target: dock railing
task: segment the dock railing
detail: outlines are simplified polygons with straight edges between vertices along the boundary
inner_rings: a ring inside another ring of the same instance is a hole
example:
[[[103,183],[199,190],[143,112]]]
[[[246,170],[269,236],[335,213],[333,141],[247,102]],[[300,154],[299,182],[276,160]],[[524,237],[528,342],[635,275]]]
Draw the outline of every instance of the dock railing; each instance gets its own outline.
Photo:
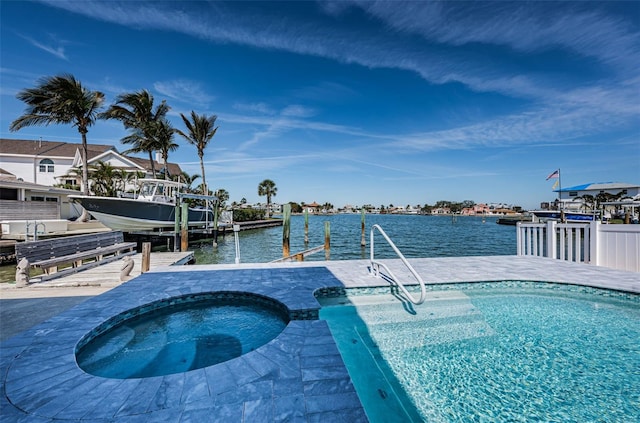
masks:
[[[597,221],[585,223],[559,223],[555,221],[548,221],[544,223],[532,223],[518,222],[517,227],[517,256],[537,256],[590,264],[630,271],[640,272],[640,225],[626,224],[603,224]]]

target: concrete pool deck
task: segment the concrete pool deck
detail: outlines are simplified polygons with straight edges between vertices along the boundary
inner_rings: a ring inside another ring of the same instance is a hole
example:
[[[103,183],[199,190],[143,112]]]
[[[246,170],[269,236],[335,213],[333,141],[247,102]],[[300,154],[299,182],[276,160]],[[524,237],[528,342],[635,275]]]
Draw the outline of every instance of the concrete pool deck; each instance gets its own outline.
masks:
[[[319,307],[313,293],[317,288],[389,286],[386,282],[368,275],[368,260],[272,264],[212,265],[160,268],[129,281],[105,293],[86,300],[0,343],[0,367],[1,377],[0,416],[7,421],[51,422],[58,421],[122,422],[153,421],[182,422],[273,422],[368,421],[326,322],[319,320],[292,320],[280,336],[262,347],[230,361],[190,372],[152,378],[121,380],[100,378],[83,372],[76,364],[74,350],[79,340],[97,326],[116,314],[149,302],[182,295],[214,291],[250,292],[271,297],[285,304],[295,316],[313,318]],[[533,257],[493,256],[416,259],[409,260],[427,283],[444,283],[516,280],[554,282],[612,289],[640,294],[640,274],[587,265]],[[411,281],[399,260],[384,260],[402,280]]]

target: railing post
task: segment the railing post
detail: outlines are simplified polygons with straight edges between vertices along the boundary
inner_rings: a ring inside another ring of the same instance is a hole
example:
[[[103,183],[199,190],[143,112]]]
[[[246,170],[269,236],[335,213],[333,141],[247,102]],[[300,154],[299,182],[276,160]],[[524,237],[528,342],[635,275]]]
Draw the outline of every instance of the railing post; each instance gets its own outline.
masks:
[[[516,251],[517,256],[521,256],[523,255],[522,246],[522,233],[523,229],[521,225],[521,222],[517,222],[516,227],[516,235],[517,249],[517,253]]]
[[[240,225],[238,224],[234,224],[233,227],[234,234],[235,250],[235,264],[239,264],[240,262],[240,252],[239,237]]]
[[[577,259],[574,254],[574,238],[573,236],[575,228],[570,227],[566,227],[565,229],[566,233],[567,245],[567,260],[570,261],[575,262],[578,260]]]
[[[600,227],[601,223],[595,220],[590,222],[589,233],[590,231],[590,247],[589,249],[590,263],[594,265],[599,265],[600,260],[599,253],[599,249]]]
[[[583,234],[583,242],[582,246],[584,257],[584,261],[585,263],[589,263],[591,262],[590,251],[590,238],[591,222],[588,226],[584,227]]]
[[[546,226],[547,248],[546,257],[557,259],[557,252],[556,245],[557,241],[556,234],[556,221],[548,220]]]

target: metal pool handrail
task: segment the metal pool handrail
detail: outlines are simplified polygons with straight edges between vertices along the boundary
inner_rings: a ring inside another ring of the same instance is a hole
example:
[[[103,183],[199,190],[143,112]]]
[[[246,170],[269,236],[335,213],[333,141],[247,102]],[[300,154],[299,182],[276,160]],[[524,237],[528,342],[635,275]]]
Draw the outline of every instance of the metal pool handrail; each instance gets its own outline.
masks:
[[[426,298],[426,291],[425,284],[423,280],[384,231],[377,223],[371,227],[370,236],[370,261],[371,265],[370,272],[376,277],[380,277],[380,267],[384,268],[393,283],[394,283],[399,287],[410,302],[417,305],[422,304]],[[393,273],[385,264],[374,259],[374,230],[378,230],[412,274],[416,278],[420,285],[421,291],[420,297],[417,301],[413,297]]]

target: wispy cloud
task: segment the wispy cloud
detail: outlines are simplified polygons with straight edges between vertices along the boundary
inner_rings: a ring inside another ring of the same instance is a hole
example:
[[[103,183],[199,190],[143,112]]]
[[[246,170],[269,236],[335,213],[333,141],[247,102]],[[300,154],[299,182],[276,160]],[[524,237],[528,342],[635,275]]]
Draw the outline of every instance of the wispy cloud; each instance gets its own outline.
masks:
[[[437,45],[462,46],[472,43],[508,47],[521,52],[541,51],[560,47],[625,68],[637,68],[640,37],[622,17],[615,17],[592,11],[583,11],[577,6],[548,7],[543,3],[491,3],[491,9],[484,3],[474,6],[468,3],[446,2],[351,2],[352,6],[361,8],[396,32],[359,33],[337,23],[328,31],[312,22],[280,16],[275,12],[264,16],[253,14],[248,10],[219,3],[197,3],[197,10],[177,9],[169,3],[121,2],[68,2],[56,0],[48,4],[99,19],[130,26],[170,30],[221,43],[233,43],[323,57],[347,63],[357,63],[363,66],[406,69],[417,73],[433,83],[460,82],[475,90],[494,90],[514,96],[546,96],[545,86],[553,83],[537,75],[521,75],[515,79],[491,64],[491,57],[462,58],[454,53],[443,57]],[[407,43],[404,33],[422,35],[428,43],[417,48]],[[331,2],[326,8],[336,8]],[[345,9],[345,4],[336,9]]]
[[[234,103],[232,107],[236,110],[243,112],[247,112],[256,113],[264,115],[272,115],[276,114],[276,111],[265,103],[263,102],[259,102],[257,103]]]
[[[331,5],[325,10],[334,15],[342,13],[349,4],[362,10],[397,31],[420,35],[430,41],[457,46],[475,43],[504,46],[526,53],[548,50],[560,47],[588,57],[594,57],[606,63],[618,65],[626,68],[637,63],[640,36],[627,17],[613,15],[602,10],[594,10],[592,3],[588,10],[574,2],[556,3],[552,8],[546,3],[501,2],[485,3],[454,2],[376,1],[353,0],[341,2],[339,9]]]
[[[637,123],[639,82],[628,75],[635,75],[640,64],[640,34],[630,18],[609,11],[606,4],[587,7],[575,2],[557,3],[551,9],[547,3],[523,2],[495,2],[489,3],[352,1],[320,3],[332,26],[330,31],[312,21],[278,14],[276,10],[259,14],[244,4],[197,3],[191,8],[176,8],[174,3],[118,2],[71,2],[56,0],[47,4],[98,19],[133,27],[170,30],[218,43],[232,43],[322,57],[344,63],[353,63],[372,68],[390,68],[410,71],[435,84],[458,82],[476,92],[488,92],[524,99],[530,103],[528,109],[463,127],[420,134],[373,134],[360,129],[311,120],[314,111],[303,108],[280,110],[259,103],[234,106],[240,112],[254,112],[262,116],[226,115],[230,121],[264,125],[240,147],[244,149],[294,129],[305,129],[334,132],[346,135],[392,140],[396,146],[423,149],[464,148],[482,145],[494,146],[541,142],[564,142],[568,139],[612,128]],[[492,49],[510,50],[518,54],[536,54],[557,50],[593,60],[573,63],[592,67],[592,75],[589,81],[570,81],[570,89],[566,88],[567,78],[559,80],[555,72],[532,72],[516,65],[506,67],[491,54]],[[384,29],[366,32],[354,31],[339,18],[348,8],[357,8],[381,23]],[[182,87],[178,83],[156,85],[156,90],[172,98],[197,91]],[[478,45],[488,54],[465,54]]]
[[[26,35],[20,34],[21,37],[27,41],[32,45],[37,48],[42,50],[60,59],[67,61],[69,60],[65,52],[65,48],[61,45],[54,46],[46,44],[31,37]],[[64,42],[55,39],[55,37],[51,36],[49,37],[53,39],[52,42],[56,44],[64,44]]]
[[[154,89],[159,93],[172,99],[187,103],[195,103],[199,105],[207,105],[214,101],[215,97],[208,95],[199,82],[182,79],[166,81],[159,81],[154,83]]]

